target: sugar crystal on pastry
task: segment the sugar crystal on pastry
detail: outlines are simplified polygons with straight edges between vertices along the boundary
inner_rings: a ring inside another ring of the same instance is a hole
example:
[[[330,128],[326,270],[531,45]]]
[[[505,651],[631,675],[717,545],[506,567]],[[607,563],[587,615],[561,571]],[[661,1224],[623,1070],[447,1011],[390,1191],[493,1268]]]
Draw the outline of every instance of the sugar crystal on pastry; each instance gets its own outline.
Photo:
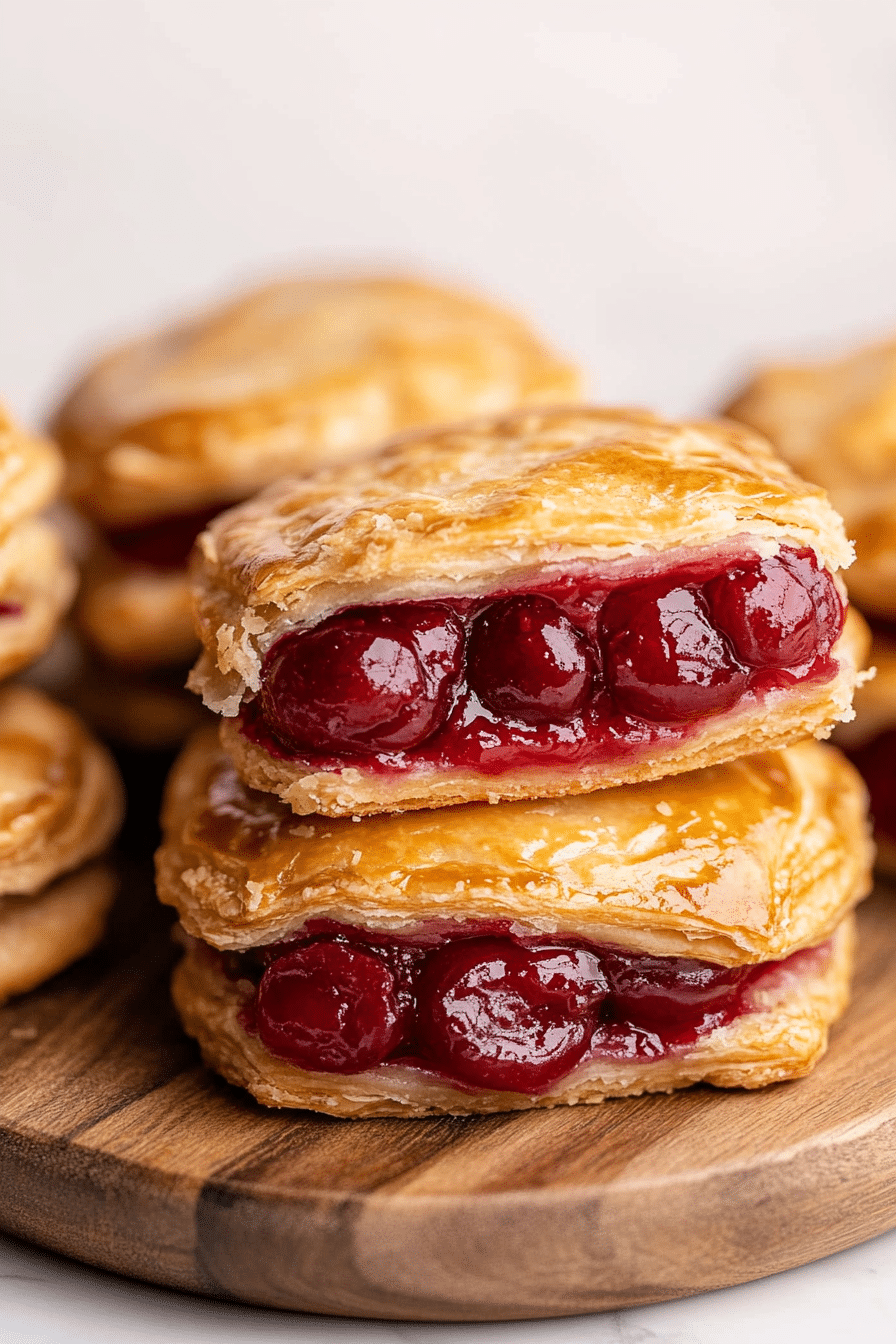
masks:
[[[156,875],[161,899],[177,906],[188,947],[174,984],[176,1006],[211,1064],[268,1104],[306,1106],[342,1114],[427,1114],[551,1105],[688,1085],[698,1080],[749,1087],[804,1073],[823,1050],[828,1026],[845,1004],[851,954],[850,909],[868,890],[871,855],[861,782],[836,750],[810,743],[686,775],[586,796],[350,819],[296,818],[282,803],[246,788],[209,731],[190,744],[170,780]]]
[[[78,619],[91,646],[123,665],[146,668],[188,661],[195,649],[183,571],[194,537],[221,508],[281,476],[345,460],[397,431],[521,405],[567,399],[578,391],[579,375],[513,314],[471,295],[403,277],[336,275],[276,282],[111,352],[85,373],[55,415],[54,430],[67,457],[71,498],[97,526],[97,541],[86,572]]]
[[[670,424],[644,412],[572,408],[523,412],[406,436],[361,462],[281,483],[218,518],[201,537],[194,565],[194,601],[204,650],[190,683],[225,719],[224,740],[249,784],[278,794],[299,813],[359,814],[487,799],[546,796],[660,776],[828,731],[849,713],[863,636],[848,622],[839,568],[852,558],[839,520],[821,491],[798,480],[761,439],[727,424]]]

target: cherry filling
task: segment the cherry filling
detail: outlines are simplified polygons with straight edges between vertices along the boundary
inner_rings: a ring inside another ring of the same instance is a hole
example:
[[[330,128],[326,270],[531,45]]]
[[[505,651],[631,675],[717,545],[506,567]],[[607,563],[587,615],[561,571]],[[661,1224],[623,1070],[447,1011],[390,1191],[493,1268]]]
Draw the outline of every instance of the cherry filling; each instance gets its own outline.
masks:
[[[784,549],[772,559],[739,556],[720,574],[718,556],[698,558],[661,577],[631,578],[617,584],[605,576],[581,573],[543,582],[536,591],[346,609],[309,630],[285,633],[268,652],[262,670],[260,694],[243,709],[242,731],[278,757],[301,756],[320,769],[338,769],[345,757],[362,756],[368,766],[395,771],[423,765],[472,768],[487,774],[547,762],[574,766],[622,757],[683,735],[697,719],[728,710],[747,694],[758,696],[808,680],[830,680],[838,670],[830,652],[842,630],[845,612],[833,579],[809,550]]]
[[[21,603],[10,601],[0,601],[0,618],[9,618],[21,616],[24,612],[24,608]]]
[[[684,1053],[700,1036],[749,1011],[751,986],[784,963],[729,968],[687,958],[656,957],[576,940],[516,937],[505,923],[472,925],[468,936],[433,935],[419,942],[319,920],[296,940],[224,958],[231,979],[251,979],[255,986],[240,1018],[272,1054],[312,1071],[355,1073],[382,1063],[418,1067],[467,1087],[537,1093],[551,1087],[583,1061],[596,1058],[639,1059]]]
[[[203,509],[177,515],[171,515],[142,524],[124,528],[105,530],[105,537],[111,548],[122,558],[131,562],[163,570],[173,570],[185,567],[195,539],[216,516],[229,506],[220,502]]]

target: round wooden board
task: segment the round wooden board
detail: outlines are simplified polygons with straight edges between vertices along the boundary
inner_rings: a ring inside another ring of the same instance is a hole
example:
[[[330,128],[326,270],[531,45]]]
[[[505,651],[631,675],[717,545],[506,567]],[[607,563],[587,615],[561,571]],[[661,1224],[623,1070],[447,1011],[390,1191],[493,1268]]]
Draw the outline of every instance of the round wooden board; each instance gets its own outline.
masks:
[[[860,961],[853,1007],[834,1033],[829,1054],[811,1078],[758,1093],[726,1093],[706,1088],[576,1108],[467,1119],[342,1121],[300,1113],[266,1111],[204,1071],[176,1023],[166,995],[172,952],[163,913],[152,902],[146,870],[131,871],[107,947],[83,964],[0,1012],[0,1222],[6,1230],[87,1262],[161,1284],[265,1305],[344,1315],[431,1320],[476,1320],[548,1317],[669,1299],[761,1277],[846,1248],[896,1224],[896,895],[881,890],[862,910]]]

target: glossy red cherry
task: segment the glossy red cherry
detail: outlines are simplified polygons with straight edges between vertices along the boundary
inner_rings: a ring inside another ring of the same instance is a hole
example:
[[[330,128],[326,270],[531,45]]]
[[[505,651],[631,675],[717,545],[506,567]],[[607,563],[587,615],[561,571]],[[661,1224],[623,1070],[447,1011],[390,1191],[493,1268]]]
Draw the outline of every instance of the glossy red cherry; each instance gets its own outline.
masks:
[[[595,676],[595,654],[583,633],[575,628],[555,601],[543,595],[525,594],[494,602],[478,617],[470,633],[467,658],[467,680],[486,706],[497,714],[534,724],[546,722],[564,723],[580,712],[592,695]]]
[[[286,634],[272,647],[263,665],[260,698],[265,721],[283,743],[295,750],[351,752],[398,751],[419,745],[439,727],[448,714],[462,664],[463,628],[458,618],[445,607],[437,604],[408,604],[391,608],[359,608],[343,612],[309,631]]]
[[[379,1064],[399,1045],[404,1031],[393,975],[383,960],[368,949],[349,946],[339,941],[325,939],[298,948],[271,962],[261,979],[255,1003],[255,1022],[261,1042],[273,1054],[309,1070],[352,1074]]]
[[[675,957],[657,957],[603,949],[601,958],[610,988],[613,1017],[656,1032],[669,1042],[700,1029],[706,1015],[717,1013],[733,1016],[737,1008],[736,989],[750,973],[750,967],[727,968],[702,961]]]
[[[607,599],[602,611],[605,677],[618,706],[625,712],[656,722],[684,721],[728,708],[737,700],[746,683],[747,671],[737,662],[725,637],[714,627],[700,592],[689,587],[676,586],[674,581],[662,580],[616,591]]]
[[[433,1062],[454,1078],[473,1086],[533,1093],[543,1090],[575,1067],[589,1041],[596,1009],[607,992],[599,958],[587,951],[560,947],[525,948],[507,939],[485,937],[447,943],[430,957],[418,988],[418,1033]]]
[[[714,622],[729,637],[740,660],[755,667],[793,668],[810,662],[828,651],[842,629],[842,606],[831,576],[818,568],[813,553],[786,551],[777,556],[736,565],[704,586],[704,591]]]

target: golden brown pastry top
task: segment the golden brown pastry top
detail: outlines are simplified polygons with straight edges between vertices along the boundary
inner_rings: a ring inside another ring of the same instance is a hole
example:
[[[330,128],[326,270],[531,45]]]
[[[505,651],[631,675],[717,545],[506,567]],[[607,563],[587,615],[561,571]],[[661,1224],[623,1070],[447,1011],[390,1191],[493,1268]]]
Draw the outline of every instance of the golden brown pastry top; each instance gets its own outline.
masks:
[[[89,735],[77,717],[38,692],[24,686],[11,685],[0,690],[0,895],[37,893],[48,882],[103,851],[117,832],[123,813],[123,792],[118,773],[107,751]]]
[[[748,546],[770,555],[784,542],[813,548],[832,571],[850,563],[852,553],[840,520],[820,490],[799,480],[761,438],[725,422],[671,423],[643,411],[581,408],[524,411],[402,437],[372,456],[297,480],[285,480],[216,519],[199,540],[193,570],[198,631],[207,652],[191,682],[211,707],[233,715],[246,688],[257,691],[263,652],[288,628],[320,620],[335,610],[355,604],[490,592],[525,581],[527,576],[627,560],[641,570],[656,557],[686,549]]]
[[[868,888],[871,859],[864,788],[856,772],[836,750],[812,742],[671,778],[562,799],[462,806],[353,820],[295,816],[273,797],[247,790],[209,730],[192,739],[170,777],[163,820],[166,838],[157,856],[159,897],[177,908],[186,931],[220,948],[238,948],[275,942],[320,917],[381,930],[411,932],[432,921],[511,920],[523,930],[576,935],[660,954],[701,957],[727,964],[776,959],[826,938]]]
[[[58,452],[52,444],[18,430],[0,404],[0,536],[6,533],[10,527],[22,519],[40,511],[54,498],[60,486],[62,474],[62,463]]]
[[[83,510],[104,524],[116,525],[243,497],[280,476],[341,460],[405,428],[438,423],[524,404],[565,400],[579,392],[579,373],[553,353],[517,317],[478,298],[407,278],[337,276],[288,280],[268,286],[112,352],[86,373],[56,413],[54,429],[70,462],[70,491]]]
[[[896,340],[863,348],[842,359],[812,365],[771,367],[761,371],[731,403],[725,413],[765,434],[797,472],[827,489],[856,544],[856,563],[848,578],[852,598],[870,611],[896,616]]]

